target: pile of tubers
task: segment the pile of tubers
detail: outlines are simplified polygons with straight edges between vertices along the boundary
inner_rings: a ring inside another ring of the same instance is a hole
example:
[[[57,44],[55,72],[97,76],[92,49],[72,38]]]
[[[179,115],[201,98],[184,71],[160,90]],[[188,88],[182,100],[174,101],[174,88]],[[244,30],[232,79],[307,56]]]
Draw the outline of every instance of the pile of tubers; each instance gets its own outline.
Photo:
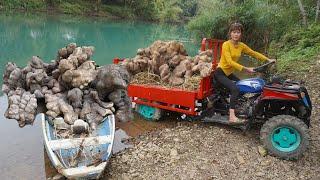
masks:
[[[5,114],[6,118],[15,119],[18,121],[20,128],[33,123],[35,116],[39,111],[40,102],[44,102],[45,108],[44,112],[49,118],[53,119],[59,117],[63,117],[65,124],[72,125],[78,119],[84,119],[94,130],[98,124],[102,122],[105,117],[111,114],[115,114],[117,120],[122,121],[126,121],[132,118],[131,107],[131,102],[126,90],[130,79],[130,75],[125,68],[118,65],[107,65],[99,68],[91,58],[94,51],[94,47],[90,46],[77,47],[76,43],[70,43],[65,47],[58,50],[57,58],[49,63],[46,63],[37,56],[33,56],[26,67],[22,68],[11,62],[7,63],[5,71],[3,75],[3,82],[2,91],[8,95],[9,106]]]
[[[189,79],[195,76],[206,77],[211,74],[212,60],[212,54],[213,54],[211,50],[200,52],[198,56],[192,57],[188,56],[186,50],[182,44],[178,42],[174,41],[170,41],[166,42],[162,41],[155,41],[151,46],[146,48],[137,50],[137,55],[133,58],[124,59],[120,64],[126,67],[132,76],[134,81],[136,75],[142,72],[147,72],[156,75],[160,77],[161,84],[168,84],[172,86],[180,87],[184,85]],[[202,78],[196,78],[200,81]]]

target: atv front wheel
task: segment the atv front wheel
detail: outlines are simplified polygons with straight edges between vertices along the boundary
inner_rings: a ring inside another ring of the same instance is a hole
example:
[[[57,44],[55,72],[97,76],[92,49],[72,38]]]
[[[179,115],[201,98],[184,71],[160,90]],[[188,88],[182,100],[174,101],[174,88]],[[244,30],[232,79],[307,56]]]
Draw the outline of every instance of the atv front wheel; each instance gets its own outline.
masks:
[[[301,120],[296,117],[288,115],[279,115],[271,118],[267,121],[265,123],[262,127],[260,133],[260,137],[263,144],[270,154],[276,156],[280,158],[289,160],[298,159],[305,151],[309,145],[309,137],[307,125]]]

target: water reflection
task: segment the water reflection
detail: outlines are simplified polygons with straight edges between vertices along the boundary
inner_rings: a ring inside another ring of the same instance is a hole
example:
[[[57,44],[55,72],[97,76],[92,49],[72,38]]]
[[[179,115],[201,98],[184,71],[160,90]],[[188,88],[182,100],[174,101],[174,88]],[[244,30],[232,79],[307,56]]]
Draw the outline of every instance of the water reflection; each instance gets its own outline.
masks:
[[[45,179],[45,173],[43,164],[44,160],[43,144],[43,140],[42,135],[40,130],[41,122],[36,120],[34,126],[27,126],[24,128],[19,128],[17,122],[14,120],[6,119],[3,115],[7,107],[7,96],[1,96],[0,99],[0,146],[1,144],[0,153],[0,180],[8,179],[12,180],[17,179],[33,179]]]
[[[41,32],[34,30],[31,29],[30,32],[30,36],[34,39],[40,38],[42,36]]]
[[[73,33],[69,32],[65,34],[63,34],[63,38],[66,40],[71,41],[75,41],[76,39],[75,35]]]

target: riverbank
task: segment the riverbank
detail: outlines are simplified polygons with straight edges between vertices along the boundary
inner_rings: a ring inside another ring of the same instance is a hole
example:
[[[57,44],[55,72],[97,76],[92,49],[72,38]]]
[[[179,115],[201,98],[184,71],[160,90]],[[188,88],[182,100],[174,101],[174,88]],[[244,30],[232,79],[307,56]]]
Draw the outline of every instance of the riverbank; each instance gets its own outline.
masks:
[[[37,12],[41,12],[61,14],[70,14],[74,16],[93,16],[106,17],[114,19],[117,18],[129,20],[141,20],[151,22],[183,23],[195,15],[197,3],[193,2],[184,3],[184,0],[178,1],[173,0],[167,1],[163,0],[153,1],[113,1],[91,0],[92,1],[82,0],[77,1],[71,0],[64,1],[42,0],[31,0],[27,1],[23,0],[17,0],[13,1],[9,0],[4,0],[0,2],[0,11],[7,12],[14,11]]]
[[[50,1],[34,0],[26,2],[17,0],[19,1],[6,1],[0,2],[0,11],[5,12],[16,12],[33,13],[35,12],[51,14],[68,14],[78,16],[91,16],[106,17],[112,19],[134,19],[136,18],[133,12],[128,8],[124,6],[115,4],[97,4],[87,1],[81,1],[73,2],[65,1],[57,3],[54,3]]]
[[[185,122],[178,122],[175,127],[157,131],[129,140],[133,143],[133,147],[122,152],[114,155],[105,176],[111,179],[320,179],[320,133],[319,128],[320,118],[320,102],[319,98],[320,76],[316,73],[320,67],[320,55],[315,60],[314,65],[305,73],[294,74],[293,79],[300,79],[305,81],[305,85],[309,91],[313,104],[313,110],[311,120],[310,137],[311,135],[310,147],[301,159],[294,161],[290,161],[280,160],[274,157],[268,155],[264,157],[260,154],[258,149],[261,144],[259,140],[259,128],[256,128],[245,134],[236,129],[218,125],[196,124],[191,125]]]

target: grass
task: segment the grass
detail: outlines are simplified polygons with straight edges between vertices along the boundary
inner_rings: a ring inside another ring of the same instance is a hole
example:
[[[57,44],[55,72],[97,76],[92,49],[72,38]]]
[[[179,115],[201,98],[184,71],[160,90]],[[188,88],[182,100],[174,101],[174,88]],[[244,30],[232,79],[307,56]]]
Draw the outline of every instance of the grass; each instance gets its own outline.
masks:
[[[288,72],[292,71],[299,72],[306,72],[309,70],[310,66],[314,64],[317,56],[320,54],[320,38],[319,34],[320,30],[320,25],[311,25],[307,28],[301,28],[290,31],[285,35],[276,43],[272,43],[270,48],[270,52],[272,52],[272,56],[277,57],[278,61],[278,70],[281,72]]]
[[[86,6],[81,5],[77,3],[61,2],[61,4],[59,4],[58,8],[60,12],[62,12],[66,14],[85,14],[90,10],[86,8]]]
[[[130,9],[129,8],[117,5],[103,5],[101,8],[101,9],[103,12],[107,12],[114,16],[123,18],[130,19],[135,18],[134,12]]]

